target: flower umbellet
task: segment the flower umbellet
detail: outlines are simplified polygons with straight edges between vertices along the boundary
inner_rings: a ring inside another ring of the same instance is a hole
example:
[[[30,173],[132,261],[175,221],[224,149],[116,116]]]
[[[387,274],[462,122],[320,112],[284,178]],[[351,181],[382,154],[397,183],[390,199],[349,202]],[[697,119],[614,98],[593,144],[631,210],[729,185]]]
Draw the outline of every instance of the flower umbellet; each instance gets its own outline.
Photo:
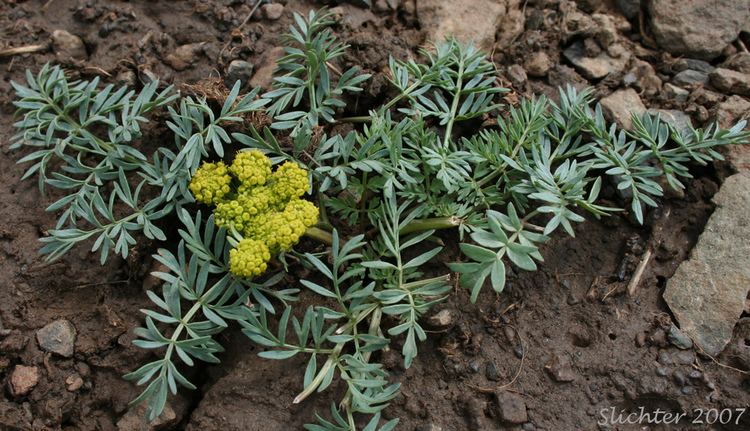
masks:
[[[214,163],[204,163],[196,173],[189,185],[190,190],[197,201],[209,205],[219,202],[230,190],[231,179],[226,166],[222,161]]]
[[[210,205],[215,205],[214,216],[218,226],[233,229],[239,237],[237,246],[230,251],[230,272],[237,276],[250,278],[261,275],[265,272],[271,256],[291,249],[308,229],[316,224],[318,219],[318,208],[312,203],[301,198],[309,189],[308,171],[292,161],[285,162],[273,173],[271,160],[259,150],[240,151],[228,169],[222,162],[202,164],[189,184],[197,201]],[[238,183],[235,192],[230,192],[229,186],[231,179],[229,173]]]

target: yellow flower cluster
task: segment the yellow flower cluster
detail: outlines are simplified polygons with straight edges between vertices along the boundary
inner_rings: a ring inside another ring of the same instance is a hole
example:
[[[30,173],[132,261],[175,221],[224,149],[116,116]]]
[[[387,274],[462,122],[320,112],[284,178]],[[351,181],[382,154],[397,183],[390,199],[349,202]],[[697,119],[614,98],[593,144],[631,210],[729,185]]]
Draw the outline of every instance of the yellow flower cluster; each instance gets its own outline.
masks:
[[[312,226],[317,222],[318,216],[318,209],[315,205],[308,201],[300,199],[293,199],[287,204],[283,211],[272,213],[261,220],[255,233],[257,238],[261,238],[268,246],[272,250],[287,250],[297,243],[308,227]]]
[[[215,163],[204,163],[197,171],[190,182],[189,187],[195,198],[199,202],[210,205],[220,201],[230,190],[231,179],[226,166],[222,161]]]
[[[268,247],[261,241],[254,239],[242,239],[235,249],[230,250],[230,271],[234,274],[241,277],[251,277],[261,275],[266,271],[268,262],[271,256]]]
[[[282,200],[288,200],[301,197],[307,192],[309,188],[308,175],[307,171],[294,162],[284,162],[273,175],[272,180],[273,184],[272,187],[275,194],[279,196]]]
[[[238,152],[230,168],[230,172],[240,181],[242,187],[249,188],[258,185],[265,184],[268,179],[272,174],[272,164],[270,159],[261,152],[256,150]]]
[[[230,253],[230,269],[233,274],[243,277],[252,277],[264,273],[271,256],[281,251],[289,250],[318,219],[318,208],[312,203],[301,198],[309,189],[308,172],[296,163],[287,161],[272,172],[271,160],[258,150],[239,152],[228,169],[223,163],[205,163],[199,168],[189,186],[198,201],[216,206],[214,212],[216,224],[225,227],[232,227],[244,237]],[[231,176],[238,182],[235,192],[230,193]]]

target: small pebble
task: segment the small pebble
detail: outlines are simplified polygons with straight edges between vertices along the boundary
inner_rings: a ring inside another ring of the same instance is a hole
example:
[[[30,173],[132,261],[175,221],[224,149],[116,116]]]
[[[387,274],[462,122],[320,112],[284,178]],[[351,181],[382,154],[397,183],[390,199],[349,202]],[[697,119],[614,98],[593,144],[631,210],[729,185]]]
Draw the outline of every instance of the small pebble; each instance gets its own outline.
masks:
[[[284,9],[284,5],[277,3],[269,3],[271,4],[266,4],[261,7],[261,10],[263,17],[269,20],[278,20],[282,16]]]
[[[469,365],[470,370],[474,373],[478,373],[480,368],[480,366],[478,362],[476,361],[472,361]]]
[[[668,337],[669,341],[674,345],[680,349],[684,350],[689,349],[693,347],[693,343],[691,339],[686,335],[678,328],[674,325],[672,325],[669,332]]]
[[[524,350],[522,346],[520,345],[519,345],[514,348],[514,353],[520,360],[524,355]]]
[[[663,351],[659,353],[659,357],[658,359],[659,363],[663,364],[664,365],[671,365],[673,362],[671,357],[668,352]]]
[[[485,375],[489,381],[498,381],[500,377],[498,372],[497,367],[494,361],[491,361],[486,364],[485,369]]]
[[[76,373],[69,376],[66,380],[67,390],[71,392],[74,392],[78,390],[83,386],[84,382],[80,375]]]
[[[686,381],[685,375],[680,371],[679,370],[675,370],[673,374],[673,378],[675,382],[676,383],[681,386],[685,385]]]
[[[76,333],[75,327],[68,321],[64,319],[60,319],[49,324],[38,330],[36,335],[38,343],[42,350],[49,352],[55,353],[61,356],[68,358],[73,356]]]
[[[682,386],[681,392],[685,395],[692,395],[696,393],[696,391],[694,387],[690,386],[684,386],[683,388]]]
[[[32,391],[39,381],[39,372],[37,367],[32,366],[16,365],[11,373],[9,381],[9,388],[12,396],[17,397],[22,397],[27,395]]]
[[[669,373],[669,372],[668,368],[664,367],[657,367],[656,370],[656,374],[662,377],[666,377]]]

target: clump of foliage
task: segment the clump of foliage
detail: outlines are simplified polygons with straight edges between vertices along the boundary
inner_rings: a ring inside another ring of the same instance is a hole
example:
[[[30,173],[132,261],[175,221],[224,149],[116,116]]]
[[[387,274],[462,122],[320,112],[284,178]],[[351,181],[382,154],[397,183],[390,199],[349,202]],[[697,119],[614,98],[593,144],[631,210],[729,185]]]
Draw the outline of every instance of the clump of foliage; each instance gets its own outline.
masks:
[[[194,202],[187,184],[210,148],[221,157],[225,146],[231,141],[224,124],[241,122],[243,114],[258,110],[268,103],[269,99],[257,99],[258,89],[238,100],[240,84],[235,85],[217,116],[206,101],[185,97],[173,106],[178,97],[170,86],[157,93],[158,80],[147,84],[138,94],[124,86],[117,89],[111,84],[99,89],[99,78],[89,81],[69,81],[60,67],[45,65],[36,76],[27,71],[27,85],[12,82],[18,98],[14,103],[23,117],[15,125],[19,132],[12,138],[11,150],[29,146],[33,151],[19,159],[19,163],[32,163],[22,179],[37,175],[40,192],[48,186],[62,190],[64,195],[46,209],[51,212],[61,212],[56,225],[42,241],[45,245],[41,251],[51,259],[59,258],[77,244],[93,240],[92,251],[99,251],[102,264],[112,251],[126,258],[132,245],[136,245],[135,233],[141,230],[148,239],[166,240],[165,235],[155,222],[172,213],[183,204]],[[170,119],[166,124],[174,133],[174,147],[160,147],[149,156],[142,152],[142,125],[148,121],[146,116],[163,107],[167,107]]]
[[[156,310],[146,310],[146,323],[135,345],[157,351],[160,357],[126,376],[146,388],[133,403],[149,402],[151,419],[159,415],[178,385],[194,389],[177,364],[216,363],[222,347],[213,337],[234,321],[263,351],[258,355],[277,361],[304,354],[308,360],[295,404],[341,380],[345,388],[341,401],[305,427],[310,430],[391,430],[398,420],[381,421],[381,413],[399,390],[378,360],[382,351],[400,344],[405,368],[418,356],[418,342],[427,339],[419,318],[448,295],[456,276],[475,302],[485,285],[502,293],[509,267],[533,272],[543,260],[540,246],[560,228],[572,236],[586,213],[596,218],[627,210],[642,224],[645,207],[655,207],[664,192],[661,177],[668,187],[683,188],[690,162],[704,164],[720,158],[718,147],[747,142],[744,121],[729,129],[679,129],[655,116],[633,117],[634,129],[628,132],[606,123],[589,90],[561,89],[557,104],[543,97],[522,100],[517,106],[502,107],[494,68],[482,52],[451,39],[422,54],[424,61],[391,59],[389,75],[396,95],[359,120],[365,123],[349,133],[317,136],[320,118],[335,123],[336,109],[344,106],[343,91],[357,92],[367,77],[351,69],[336,78],[331,64],[347,49],[334,38],[329,14],[312,12],[307,19],[297,15],[273,90],[258,100],[256,89],[238,101],[239,86],[235,86],[218,116],[205,102],[183,97],[176,108],[167,90],[154,99],[156,86],[146,86],[135,102],[126,90],[108,106],[110,90],[96,90],[96,83],[68,83],[58,68],[45,68],[38,77],[29,77],[29,87],[16,86],[24,116],[16,143],[43,148],[20,160],[37,161],[27,176],[39,171],[40,182],[75,191],[73,196],[51,206],[53,212],[68,206],[60,224],[89,222],[91,231],[76,227],[52,231],[45,250],[57,257],[74,244],[104,231],[94,250],[125,230],[141,229],[158,238],[149,220],[175,212],[184,225],[175,254],[164,248],[154,257],[169,270],[154,274],[164,282],[160,293],[148,292]],[[146,109],[169,108],[176,149],[160,148],[147,162],[134,147]],[[127,172],[134,172],[164,197],[117,227],[99,222],[93,212],[113,214],[115,199],[133,203]],[[275,123],[259,132],[250,125],[229,135],[223,125],[267,104]],[[293,274],[301,265],[313,270],[298,285],[319,300],[303,310],[294,307],[301,289],[275,287],[287,270]],[[443,249],[437,230],[457,229],[463,258],[445,267],[434,262]],[[294,218],[329,247],[306,244],[303,250],[293,250],[303,227],[285,228]],[[235,144],[255,150],[239,152],[229,167],[223,161],[225,144]],[[60,157],[63,171],[47,179],[44,168],[52,157]],[[111,131],[104,140],[85,130],[96,121]],[[207,219],[190,203],[194,200],[216,208]],[[623,192],[604,201],[601,191],[608,183]],[[90,168],[89,156],[102,158],[104,168]],[[294,217],[280,216],[278,224],[268,213],[284,214],[291,205]],[[301,198],[307,191],[319,202],[316,206]],[[276,254],[281,265],[266,264]],[[112,183],[108,200],[101,197]],[[288,130],[291,139],[279,140]]]

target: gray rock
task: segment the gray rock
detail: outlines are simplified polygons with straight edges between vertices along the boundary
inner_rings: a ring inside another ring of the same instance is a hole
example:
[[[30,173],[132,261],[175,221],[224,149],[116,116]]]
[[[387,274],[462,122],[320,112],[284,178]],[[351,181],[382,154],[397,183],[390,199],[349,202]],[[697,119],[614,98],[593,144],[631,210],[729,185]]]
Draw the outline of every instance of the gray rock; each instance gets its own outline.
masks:
[[[707,73],[692,69],[688,69],[678,73],[673,77],[672,82],[677,85],[684,86],[692,86],[703,85],[707,83],[709,78]]]
[[[275,20],[279,19],[282,15],[284,10],[284,5],[277,3],[269,3],[271,4],[266,4],[261,7],[261,12],[263,17],[269,20]]]
[[[508,68],[507,75],[511,82],[513,86],[518,89],[523,87],[527,80],[527,74],[523,67],[517,64],[513,64]]]
[[[690,69],[706,73],[710,73],[716,68],[706,61],[697,59],[687,58],[681,58],[676,60],[672,66],[672,72],[677,73],[686,70]]]
[[[677,351],[672,357],[673,361],[677,364],[686,365],[690,365],[694,363],[696,358],[694,353],[689,350],[683,350],[681,351]]]
[[[51,35],[54,49],[57,55],[61,57],[70,57],[79,60],[85,60],[87,57],[87,52],[84,44],[80,37],[72,34],[65,30],[58,30],[53,31]]]
[[[722,62],[722,67],[733,70],[743,73],[750,74],[750,53],[742,51],[731,56],[723,63]]]
[[[616,4],[618,8],[626,18],[631,19],[636,18],[639,14],[641,7],[641,0],[615,0],[615,4]]]
[[[735,323],[744,310],[745,302],[750,285],[750,226],[746,211],[750,206],[750,173],[745,172],[728,177],[713,200],[717,206],[692,252],[689,260],[683,262],[668,282],[663,296],[677,320],[682,331],[709,355],[717,356],[730,341]]]
[[[40,348],[45,351],[55,353],[64,357],[72,357],[74,353],[74,347],[76,336],[76,330],[72,323],[64,319],[60,319],[49,324],[37,331],[36,336]]]
[[[620,73],[626,65],[629,59],[629,53],[625,52],[621,57],[612,57],[607,53],[603,52],[594,57],[587,57],[585,48],[583,43],[579,41],[574,43],[563,52],[564,57],[573,64],[576,69],[585,77],[589,79],[600,79],[612,74]]]
[[[496,393],[496,398],[498,406],[498,415],[502,421],[511,424],[521,424],[528,421],[527,408],[525,402],[521,396],[515,393],[504,391]]]
[[[670,83],[664,83],[663,90],[668,99],[672,100],[679,104],[683,104],[687,101],[690,94],[688,90]]]
[[[668,334],[668,338],[671,343],[676,347],[684,350],[689,349],[693,347],[693,343],[691,339],[686,335],[678,328],[674,325],[672,325]]]
[[[572,368],[569,358],[565,355],[553,354],[551,358],[544,367],[545,371],[549,374],[552,379],[558,382],[570,382],[574,380],[576,376]]]
[[[228,66],[226,75],[225,84],[228,88],[232,88],[236,81],[240,80],[242,88],[246,86],[252,76],[254,68],[252,63],[242,60],[233,60]]]
[[[662,81],[657,75],[650,63],[638,59],[634,59],[633,63],[627,74],[623,78],[623,83],[627,86],[632,86],[646,96],[652,96],[658,93],[661,89],[662,85]]]
[[[542,77],[546,76],[548,72],[552,65],[552,63],[548,55],[542,51],[538,51],[540,52],[535,52],[530,55],[525,64],[525,68],[528,74],[534,77]]]
[[[444,41],[447,36],[454,36],[463,43],[472,42],[479,47],[488,51],[494,46],[496,29],[500,28],[502,21],[509,11],[509,3],[518,3],[514,1],[500,0],[478,0],[470,2],[456,2],[452,0],[422,0],[417,3],[417,14],[422,28],[427,30],[429,40],[438,43]]]
[[[632,124],[631,115],[641,116],[646,112],[646,108],[636,91],[632,89],[619,90],[604,98],[600,102],[602,111],[606,118],[617,123],[623,128],[628,129],[632,128]]]
[[[11,395],[16,398],[28,395],[38,383],[39,379],[39,372],[37,367],[32,366],[16,365],[11,373],[8,383]]]
[[[493,381],[499,381],[500,377],[497,367],[494,361],[491,361],[486,363],[485,368],[485,375],[488,380]]]
[[[750,96],[750,74],[746,74],[741,72],[723,68],[718,68],[709,75],[711,84],[717,89],[725,93]]]
[[[683,112],[678,110],[653,109],[649,109],[648,112],[653,115],[658,114],[663,121],[673,126],[678,130],[688,130],[692,127],[692,123],[689,116]]]
[[[699,0],[649,0],[648,5],[651,29],[657,42],[662,48],[675,55],[685,55],[696,58],[710,60],[720,55],[725,46],[736,39],[740,31],[750,16],[750,0],[717,0],[713,1]]]

